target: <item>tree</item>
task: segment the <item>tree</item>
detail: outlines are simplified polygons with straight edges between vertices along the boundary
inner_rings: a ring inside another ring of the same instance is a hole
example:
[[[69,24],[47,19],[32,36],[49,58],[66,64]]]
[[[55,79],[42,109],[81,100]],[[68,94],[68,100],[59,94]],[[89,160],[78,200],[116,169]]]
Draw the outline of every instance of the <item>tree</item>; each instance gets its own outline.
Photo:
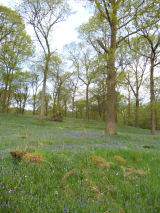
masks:
[[[155,99],[154,82],[154,70],[157,65],[160,64],[160,60],[159,62],[157,61],[158,57],[160,54],[160,35],[158,32],[159,26],[157,26],[154,30],[153,32],[153,29],[144,29],[143,32],[142,30],[144,39],[148,42],[150,48],[150,52],[148,56],[147,54],[147,58],[149,58],[150,62],[150,96],[151,114],[151,132],[153,135],[156,134],[156,128],[155,111]]]
[[[10,39],[12,40],[12,36],[16,34],[15,33],[20,31],[23,27],[21,18],[19,14],[15,11],[11,10],[11,9],[4,6],[0,6],[0,42],[1,46],[5,41],[3,40],[8,40],[9,43]]]
[[[76,92],[78,88],[78,84],[79,80],[77,72],[75,72],[77,71],[73,72],[73,74],[70,78],[69,80],[70,84],[71,95],[72,97],[71,96],[72,100],[72,119],[74,117],[75,103],[75,98]]]
[[[45,63],[43,71],[43,84],[41,98],[41,107],[39,121],[41,122],[43,121],[45,106],[45,100],[46,84],[49,67],[49,65],[53,52],[51,49],[51,44],[50,39],[54,25],[58,23],[65,20],[65,19],[69,14],[70,11],[67,3],[63,0],[23,0],[23,2],[21,6],[21,10],[25,13],[25,18],[27,21],[33,28],[38,41],[43,51]]]
[[[50,61],[49,77],[51,81],[51,83],[53,87],[53,92],[52,90],[53,98],[53,114],[54,114],[56,110],[59,113],[61,113],[61,100],[62,92],[66,86],[69,78],[71,77],[72,73],[70,72],[66,72],[64,66],[66,66],[64,62],[63,64],[61,58],[57,55],[55,54],[52,58],[51,63]]]
[[[71,94],[72,90],[70,89],[69,84],[66,84],[62,87],[61,92],[61,96],[62,104],[63,108],[64,116],[67,117],[67,108],[68,110],[67,104],[70,102],[71,98]]]
[[[0,68],[2,73],[3,91],[2,108],[2,112],[8,111],[9,102],[11,97],[12,85],[13,77],[14,73],[15,73],[19,71],[21,66],[32,53],[32,45],[30,37],[26,34],[25,29],[25,27],[19,14],[18,13],[7,8],[4,9],[1,15],[2,17],[1,24],[2,32],[1,37],[0,58]],[[2,20],[5,16],[6,20]],[[1,10],[4,7],[0,7]]]
[[[151,120],[151,132],[153,135],[156,134],[155,114],[155,100],[154,81],[154,71],[157,65],[158,66],[160,64],[160,60],[158,60],[158,59],[160,55],[160,41],[159,28],[160,22],[157,22],[155,25],[151,26],[146,29],[141,29],[141,31],[139,33],[139,39],[141,39],[141,43],[143,44],[143,48],[139,49],[131,49],[140,55],[144,57],[149,60],[150,64],[150,102]],[[141,22],[146,23],[145,16],[143,20],[140,20],[140,24]],[[129,41],[129,44],[131,47],[130,43]]]
[[[37,97],[38,89],[40,85],[40,75],[38,69],[39,69],[39,65],[38,63],[31,66],[31,68],[32,71],[31,72],[30,83],[32,92],[32,96],[31,101],[33,108],[33,115],[35,115],[37,106]]]
[[[149,59],[137,53],[140,52],[141,49],[145,49],[144,45],[146,45],[138,38],[140,37],[133,37],[130,43],[130,47],[127,45],[126,45],[124,50],[123,51],[125,52],[123,58],[125,66],[123,69],[123,70],[125,73],[125,81],[126,79],[125,85],[127,86],[128,84],[130,88],[134,95],[136,100],[135,109],[135,127],[139,128],[139,105],[140,99],[139,95],[141,87],[143,83],[148,60]],[[130,117],[130,91],[128,87],[128,95],[129,93],[128,102],[128,117]],[[136,50],[137,52],[133,51]]]
[[[14,98],[16,102],[17,106],[17,113],[22,113],[23,115],[25,107],[27,102],[27,100],[29,96],[29,88],[30,78],[31,76],[29,72],[19,72],[14,74],[14,79],[12,83],[13,84]]]
[[[103,75],[99,75],[99,76],[96,80],[95,78],[93,89],[92,87],[91,92],[92,98],[94,98],[98,106],[98,119],[101,120],[106,121],[106,95],[107,91],[106,86],[106,79],[105,72]]]
[[[77,72],[79,80],[82,81],[86,88],[86,98],[85,119],[88,120],[89,118],[89,112],[88,114],[89,108],[88,100],[89,98],[89,87],[98,74],[99,71],[97,67],[99,62],[97,58],[94,57],[93,51],[91,48],[87,47],[86,46],[86,45],[81,43],[77,45],[72,43],[67,47],[69,50],[69,58],[72,62],[72,65],[74,69]],[[70,50],[69,48],[70,46]]]
[[[125,40],[130,36],[132,36],[141,30],[146,28],[150,25],[156,22],[156,14],[154,20],[150,21],[144,25],[140,25],[139,27],[135,27],[134,23],[136,22],[137,17],[140,18],[142,14],[148,14],[154,13],[156,7],[159,1],[153,3],[152,1],[148,2],[138,0],[134,1],[130,0],[129,1],[119,0],[92,0],[95,4],[96,8],[96,12],[100,13],[102,19],[106,24],[108,28],[108,39],[110,45],[106,46],[101,39],[97,38],[97,42],[104,52],[106,56],[107,66],[107,120],[106,133],[111,134],[116,134],[115,124],[116,118],[116,89],[115,91],[116,83],[116,53],[118,48],[124,40]],[[146,16],[146,20],[147,19],[147,15]],[[155,6],[155,8],[152,7]]]
[[[75,106],[76,118],[84,118],[85,114],[84,116],[85,106],[85,102],[87,102],[83,99],[78,99],[80,100],[75,101]]]

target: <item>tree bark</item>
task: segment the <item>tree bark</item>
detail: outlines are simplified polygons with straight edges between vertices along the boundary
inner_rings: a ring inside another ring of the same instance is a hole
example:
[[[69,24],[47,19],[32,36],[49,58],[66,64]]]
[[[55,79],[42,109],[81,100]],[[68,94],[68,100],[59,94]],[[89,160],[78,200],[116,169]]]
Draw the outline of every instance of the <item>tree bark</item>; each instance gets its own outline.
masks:
[[[103,112],[103,121],[106,121],[106,88],[104,85],[103,96],[102,108]],[[107,81],[106,82],[107,84]]]
[[[75,98],[73,94],[72,99],[72,119],[74,116],[74,104],[75,106],[74,100]]]
[[[98,116],[99,114],[98,120],[99,120],[103,119],[101,117],[102,115],[100,103],[100,98],[98,98]]]
[[[57,110],[59,114],[60,112],[60,95],[61,89],[59,85],[57,93]]]
[[[139,98],[137,93],[136,95],[136,101],[135,114],[135,127],[138,128],[139,128]]]
[[[65,117],[67,117],[67,101],[65,99],[65,104],[64,102],[65,108]]]
[[[33,95],[33,115],[35,115],[36,107],[36,95]]]
[[[151,57],[151,61],[150,76],[150,97],[151,113],[151,134],[155,135],[156,133],[155,117],[155,101],[154,86],[154,59],[155,58]]]
[[[6,83],[5,81],[5,87],[3,96],[2,107],[2,113],[5,113],[6,105],[7,94],[8,82],[8,78]]]
[[[85,120],[88,120],[89,119],[88,114],[88,95],[89,85],[87,83],[86,88],[86,107],[85,116]]]
[[[128,107],[127,111],[128,117],[128,126],[132,125],[131,124],[131,106],[130,93],[129,86],[128,88]]]
[[[116,42],[116,25],[113,25],[111,29],[111,47],[109,51],[108,60],[108,65],[107,82],[107,118],[106,133],[112,135],[116,134],[116,126],[115,113],[116,93],[115,87],[116,83],[116,77],[115,64],[115,60]]]
[[[44,118],[45,106],[45,100],[46,88],[46,84],[48,71],[50,56],[50,55],[49,53],[46,57],[45,66],[44,72],[43,85],[41,97],[41,102],[40,115],[39,120],[42,124]]]

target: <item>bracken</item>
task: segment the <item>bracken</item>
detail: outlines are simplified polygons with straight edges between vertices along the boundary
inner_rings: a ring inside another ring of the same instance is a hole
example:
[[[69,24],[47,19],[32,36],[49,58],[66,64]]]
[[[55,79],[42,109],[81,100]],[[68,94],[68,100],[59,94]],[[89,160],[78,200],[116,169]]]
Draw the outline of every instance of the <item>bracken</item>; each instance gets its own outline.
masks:
[[[76,168],[75,168],[71,170],[65,174],[61,180],[61,182],[62,182],[70,176],[74,174],[77,170]]]
[[[11,156],[16,158],[21,159],[25,154],[26,156],[27,152],[22,150],[12,150],[14,151],[10,151]]]
[[[102,158],[98,156],[91,155],[90,158],[92,161],[104,168],[109,168],[112,164],[113,166],[113,162],[107,162]]]
[[[26,162],[31,162],[35,163],[42,164],[42,163],[44,160],[43,161],[43,156],[38,153],[28,153],[24,155],[23,158]]]
[[[114,156],[115,160],[120,164],[125,164],[126,162],[126,161],[123,157],[116,155],[118,156]]]

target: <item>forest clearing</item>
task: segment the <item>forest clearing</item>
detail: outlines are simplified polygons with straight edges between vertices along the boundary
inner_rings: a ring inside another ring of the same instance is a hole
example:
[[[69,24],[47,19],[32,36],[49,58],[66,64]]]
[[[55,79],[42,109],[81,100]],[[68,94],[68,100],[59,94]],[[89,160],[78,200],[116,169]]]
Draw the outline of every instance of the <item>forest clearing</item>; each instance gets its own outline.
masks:
[[[46,213],[51,212],[66,213],[160,213],[160,71],[160,0],[36,0],[0,0],[0,213]]]

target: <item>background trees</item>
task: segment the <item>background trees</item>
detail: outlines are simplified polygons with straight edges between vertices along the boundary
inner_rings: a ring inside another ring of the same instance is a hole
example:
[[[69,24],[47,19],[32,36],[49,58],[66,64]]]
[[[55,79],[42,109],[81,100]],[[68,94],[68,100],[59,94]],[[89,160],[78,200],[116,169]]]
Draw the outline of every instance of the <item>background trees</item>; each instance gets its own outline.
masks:
[[[41,107],[39,119],[41,123],[43,121],[45,106],[45,100],[46,84],[49,67],[49,63],[54,52],[51,48],[51,44],[50,39],[51,35],[54,25],[62,21],[68,16],[69,12],[69,8],[66,2],[67,1],[62,1],[48,0],[44,1],[40,0],[35,1],[29,0],[23,0],[23,2],[21,6],[21,9],[28,23],[33,27],[34,31],[35,34],[41,48],[42,48],[44,57],[43,79],[43,84],[41,98]]]
[[[1,29],[2,27],[1,36],[0,57],[1,82],[1,93],[2,101],[1,110],[3,113],[8,111],[11,95],[13,88],[13,81],[16,74],[22,69],[21,65],[25,62],[32,53],[32,45],[30,37],[26,34],[25,29],[25,27],[19,14],[5,7],[0,6],[1,22]]]
[[[160,75],[158,71],[160,63],[159,55],[160,53],[159,20],[158,1],[142,1],[138,0],[134,1],[112,0],[96,0],[90,1],[94,10],[94,12],[88,22],[80,26],[78,30],[79,34],[79,41],[69,44],[64,48],[63,53],[60,53],[53,48],[54,38],[53,30],[56,24],[66,19],[71,12],[66,1],[57,1],[51,0],[47,1],[37,0],[33,1],[27,0],[23,0],[20,9],[27,26],[31,24],[34,34],[32,41],[25,31],[25,27],[18,13],[5,7],[0,7],[0,26],[1,30],[0,35],[0,78],[0,108],[1,112],[8,112],[15,109],[17,113],[24,113],[25,109],[32,110],[32,114],[40,114],[39,121],[43,120],[44,115],[49,116],[56,113],[61,113],[65,116],[87,119],[98,119],[107,121],[106,129],[106,133],[111,134],[116,134],[115,123],[132,125],[139,127],[151,128],[151,133],[155,134],[156,128],[160,128],[159,118],[160,114],[159,109],[159,89],[158,84]],[[33,42],[36,48],[35,54],[33,55]],[[150,116],[146,113],[150,110]],[[29,59],[31,53],[33,58]]]

